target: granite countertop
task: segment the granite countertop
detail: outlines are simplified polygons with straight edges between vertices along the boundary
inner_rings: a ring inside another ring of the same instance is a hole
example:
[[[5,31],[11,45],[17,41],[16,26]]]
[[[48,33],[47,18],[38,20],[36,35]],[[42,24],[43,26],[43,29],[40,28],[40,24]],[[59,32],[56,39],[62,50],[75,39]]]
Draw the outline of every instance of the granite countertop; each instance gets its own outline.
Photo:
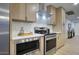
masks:
[[[13,35],[12,40],[16,40],[27,39],[32,38],[36,38],[44,36],[44,34],[32,34],[34,35],[24,36],[14,36]],[[54,33],[62,33],[60,32],[51,32]]]
[[[12,40],[18,40],[25,39],[34,38],[43,37],[45,35],[41,34],[32,34],[34,35],[26,36],[18,36],[12,37]]]

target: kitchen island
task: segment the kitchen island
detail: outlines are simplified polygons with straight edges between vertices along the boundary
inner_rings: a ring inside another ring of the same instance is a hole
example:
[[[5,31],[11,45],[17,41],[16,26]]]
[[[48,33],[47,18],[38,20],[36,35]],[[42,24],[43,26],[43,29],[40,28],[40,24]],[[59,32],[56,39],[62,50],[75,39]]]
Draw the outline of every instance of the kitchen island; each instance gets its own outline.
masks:
[[[34,35],[30,35],[30,36],[16,36],[16,37],[12,37],[12,39],[10,44],[10,53],[11,55],[17,55],[17,54],[20,55],[20,54],[34,54],[34,55],[43,55],[43,53],[44,51],[43,50],[44,50],[44,35],[41,35],[41,34],[34,34]],[[31,52],[34,52],[34,53],[31,53]],[[24,49],[25,51],[23,51]],[[35,43],[37,43],[35,44]],[[34,45],[36,45],[34,46]],[[27,50],[29,50],[27,51]],[[27,47],[27,48],[26,48]],[[29,49],[30,49],[30,50]],[[18,53],[19,52],[19,53]]]
[[[45,35],[42,34],[33,34],[33,35],[29,35],[29,36],[15,36],[15,37],[12,37],[11,44],[10,44],[10,53],[11,55],[23,55],[23,54],[26,54],[26,55],[44,55],[45,45],[44,44],[46,44],[44,39],[45,39]],[[53,32],[56,33],[57,35],[56,35],[56,39],[54,39],[56,41],[56,44],[55,45],[56,45],[56,49],[51,49],[47,54],[49,54],[49,55],[52,54],[53,52],[56,52],[56,50],[58,50],[58,48],[59,48],[65,44],[62,43],[62,44],[60,44],[61,43],[61,41],[64,42],[62,41],[63,39],[59,38],[58,33],[60,36],[61,32]],[[54,44],[55,42],[53,43]],[[51,50],[51,53],[50,53]],[[24,49],[22,50],[22,49]],[[51,38],[52,39],[52,38]],[[52,46],[52,45],[51,46]],[[24,50],[24,51],[23,51]]]

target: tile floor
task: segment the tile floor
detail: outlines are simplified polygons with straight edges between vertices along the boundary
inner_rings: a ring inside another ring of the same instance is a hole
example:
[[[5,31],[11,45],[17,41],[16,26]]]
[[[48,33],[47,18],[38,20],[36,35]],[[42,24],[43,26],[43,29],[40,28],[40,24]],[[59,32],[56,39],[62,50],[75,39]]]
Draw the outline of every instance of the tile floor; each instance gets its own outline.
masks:
[[[79,55],[79,36],[75,36],[75,37],[71,39],[67,39],[64,46],[57,51],[56,52],[54,55]]]

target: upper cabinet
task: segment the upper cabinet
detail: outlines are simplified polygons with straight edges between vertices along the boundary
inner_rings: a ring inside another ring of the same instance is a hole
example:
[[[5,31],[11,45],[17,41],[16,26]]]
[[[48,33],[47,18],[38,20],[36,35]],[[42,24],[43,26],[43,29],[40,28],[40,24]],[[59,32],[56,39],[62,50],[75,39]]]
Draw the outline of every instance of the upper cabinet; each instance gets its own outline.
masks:
[[[63,7],[61,11],[62,11],[62,21],[63,25],[65,25],[65,21],[66,17],[65,10]]]
[[[56,8],[54,6],[50,5],[48,5],[47,8],[48,13],[52,14],[51,15],[49,24],[50,24],[56,25]]]
[[[21,3],[13,3],[15,4],[11,4],[10,11],[12,19],[12,20],[19,21],[31,22],[35,22],[36,20],[36,13],[38,10],[38,4],[34,3],[25,3],[27,4]]]
[[[14,3],[10,5],[10,11],[12,20],[23,21],[25,21],[25,4],[21,3]]]
[[[54,26],[54,31],[57,32],[62,32],[65,28],[64,29],[65,17],[66,17],[65,14],[65,10],[61,7],[60,7],[56,9],[56,26]]]
[[[39,8],[37,3],[28,3],[25,5],[26,7],[25,11],[26,15],[26,20],[29,22],[35,22],[36,20],[36,14]]]

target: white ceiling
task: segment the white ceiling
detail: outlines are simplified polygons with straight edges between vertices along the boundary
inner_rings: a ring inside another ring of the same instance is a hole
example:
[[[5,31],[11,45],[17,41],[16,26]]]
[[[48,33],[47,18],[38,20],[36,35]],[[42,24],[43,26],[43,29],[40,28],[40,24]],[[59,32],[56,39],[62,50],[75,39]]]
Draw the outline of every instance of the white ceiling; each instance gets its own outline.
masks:
[[[79,22],[79,19],[76,18],[79,17],[79,4],[75,5],[72,3],[52,3],[50,4],[46,4],[49,5],[53,5],[58,8],[58,7],[62,7],[67,11],[65,12],[70,11],[74,11],[75,14],[67,17],[67,19],[68,19],[74,22]]]

